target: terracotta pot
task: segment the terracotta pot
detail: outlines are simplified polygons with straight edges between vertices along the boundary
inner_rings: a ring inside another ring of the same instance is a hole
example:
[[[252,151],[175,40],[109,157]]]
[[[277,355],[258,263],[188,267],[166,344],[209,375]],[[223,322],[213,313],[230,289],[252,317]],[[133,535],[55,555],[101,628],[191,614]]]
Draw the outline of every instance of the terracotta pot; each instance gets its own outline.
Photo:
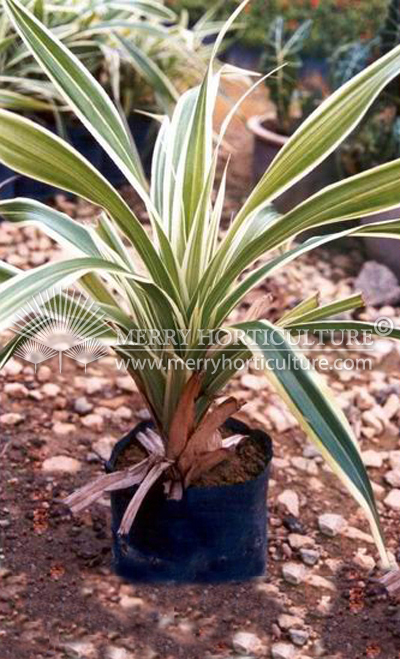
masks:
[[[289,137],[281,134],[275,130],[274,116],[268,113],[264,115],[251,117],[248,122],[248,126],[254,137],[253,164],[253,174],[254,182],[257,183],[280,150],[288,141]],[[305,177],[276,199],[275,204],[279,212],[286,212],[335,180],[336,172],[334,157],[330,156]]]

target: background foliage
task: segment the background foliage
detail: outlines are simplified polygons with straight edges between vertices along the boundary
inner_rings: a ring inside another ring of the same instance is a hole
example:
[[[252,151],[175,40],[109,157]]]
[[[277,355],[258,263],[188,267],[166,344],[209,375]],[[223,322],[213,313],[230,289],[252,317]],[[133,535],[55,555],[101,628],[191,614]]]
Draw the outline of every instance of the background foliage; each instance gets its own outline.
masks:
[[[281,14],[293,29],[306,19],[313,18],[313,26],[305,51],[308,56],[329,57],[339,42],[350,41],[360,38],[369,38],[379,29],[388,4],[388,0],[253,0],[242,19],[243,27],[238,33],[241,43],[251,46],[262,46],[270,26],[270,21]],[[215,0],[168,0],[167,4],[176,11],[187,9],[192,20],[199,18],[205,9],[215,7]],[[219,12],[220,17],[229,15],[238,3],[233,0],[222,3]]]

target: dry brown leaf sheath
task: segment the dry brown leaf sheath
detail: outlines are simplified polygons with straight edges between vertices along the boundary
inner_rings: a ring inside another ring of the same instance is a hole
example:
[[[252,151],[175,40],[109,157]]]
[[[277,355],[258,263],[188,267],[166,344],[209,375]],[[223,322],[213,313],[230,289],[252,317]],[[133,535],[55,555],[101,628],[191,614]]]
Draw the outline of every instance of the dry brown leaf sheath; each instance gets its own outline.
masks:
[[[240,406],[238,402],[235,398],[231,397],[222,402],[205,417],[194,432],[187,443],[186,447],[178,461],[178,466],[181,473],[186,474],[191,467],[195,460],[196,456],[209,451],[209,443],[213,438],[216,431],[220,428],[227,418],[239,410]]]
[[[186,445],[189,436],[192,433],[195,421],[195,403],[199,395],[203,378],[203,374],[197,373],[193,375],[186,384],[171,423],[169,433],[167,449],[167,459],[175,460],[180,456]]]

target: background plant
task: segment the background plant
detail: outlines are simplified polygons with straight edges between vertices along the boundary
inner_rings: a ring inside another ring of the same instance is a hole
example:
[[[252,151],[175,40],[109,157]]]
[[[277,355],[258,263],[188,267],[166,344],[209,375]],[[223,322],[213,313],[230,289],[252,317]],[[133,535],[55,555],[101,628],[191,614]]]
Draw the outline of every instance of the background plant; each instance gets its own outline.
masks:
[[[170,112],[181,92],[199,80],[203,73],[209,49],[203,42],[204,37],[218,30],[218,24],[210,21],[207,16],[201,18],[198,24],[189,29],[186,23],[160,0],[145,0],[128,2],[124,0],[55,0],[51,3],[36,0],[27,4],[32,7],[33,12],[80,60],[101,83],[127,117],[133,109],[142,108],[152,111]],[[20,42],[10,21],[5,12],[0,10],[0,78],[2,90],[0,107],[15,109],[29,113],[52,111],[62,115],[68,110],[61,95],[44,74],[24,44]]]
[[[302,66],[302,51],[309,36],[312,24],[311,20],[304,21],[293,31],[288,31],[283,18],[279,16],[272,22],[269,32],[264,44],[260,65],[261,70],[266,73],[276,71],[265,80],[270,93],[270,97],[274,104],[276,109],[278,131],[288,136],[293,129],[294,117],[298,119],[303,118],[313,109],[314,93],[301,87],[299,74]]]
[[[257,304],[243,323],[231,323],[230,313],[258,283],[308,250],[350,234],[400,238],[400,220],[374,223],[360,228],[346,228],[296,244],[293,240],[305,230],[377,213],[400,205],[400,159],[384,164],[325,188],[282,216],[270,204],[329,155],[354,128],[383,88],[400,73],[400,46],[390,51],[324,101],[287,142],[234,217],[227,233],[220,237],[219,228],[224,201],[226,169],[213,202],[216,167],[224,133],[237,107],[232,108],[215,140],[212,117],[222,70],[214,71],[213,63],[224,33],[218,37],[203,83],[182,95],[171,118],[163,118],[154,154],[150,189],[143,176],[140,163],[121,118],[105,92],[75,56],[17,0],[4,0],[4,6],[21,36],[68,105],[111,156],[144,202],[151,225],[150,236],[118,193],[79,153],[53,134],[24,117],[0,109],[0,161],[18,171],[83,197],[100,207],[96,225],[83,226],[62,213],[33,200],[21,199],[0,202],[0,212],[5,219],[18,224],[35,224],[68,245],[75,256],[23,272],[5,263],[0,264],[0,330],[11,326],[15,313],[39,293],[76,282],[91,295],[102,312],[104,334],[118,355],[143,358],[143,347],[128,339],[130,330],[157,328],[186,331],[190,340],[147,349],[147,355],[158,368],[131,366],[130,371],[152,413],[176,484],[190,485],[192,478],[228,456],[215,433],[223,421],[239,407],[235,398],[218,403],[215,398],[236,373],[235,358],[247,359],[260,353],[266,358],[266,375],[291,407],[301,426],[365,511],[384,563],[388,565],[373,494],[357,442],[346,419],[301,352],[292,347],[289,337],[301,331],[376,330],[366,322],[331,320],[334,316],[363,304],[359,294],[322,306],[317,294],[286,313],[274,324],[267,319],[267,309]],[[198,328],[225,334],[228,342],[221,346],[212,341],[199,341]],[[15,338],[2,349],[1,365],[18,349],[20,337]],[[216,372],[208,357],[229,356],[232,367],[223,364]],[[193,356],[202,363],[195,371],[190,365]],[[148,473],[150,486],[160,471]],[[390,337],[400,339],[400,329],[394,329]],[[170,367],[172,358],[180,363],[180,369]],[[128,338],[126,343],[117,340],[122,331]]]
[[[389,0],[252,0],[241,17],[242,28],[237,32],[241,43],[249,46],[262,48],[272,20],[281,15],[293,31],[305,20],[312,19],[313,23],[309,39],[305,45],[304,52],[307,56],[329,58],[339,43],[350,42],[360,38],[370,39],[380,28],[382,16],[386,10]],[[214,0],[168,0],[168,5],[175,10],[186,9],[195,21],[206,8],[215,6]],[[226,17],[238,6],[236,0],[230,0],[222,4],[218,10],[218,18]]]
[[[385,91],[373,105],[360,125],[348,139],[342,144],[338,156],[339,168],[343,176],[362,171],[381,163],[388,162],[400,156],[400,113],[399,78],[395,78]],[[376,35],[370,39],[357,41],[341,45],[333,54],[331,64],[331,72],[332,86],[336,88],[348,81],[373,61],[388,52],[400,42],[400,6],[398,0],[390,0],[386,16]]]

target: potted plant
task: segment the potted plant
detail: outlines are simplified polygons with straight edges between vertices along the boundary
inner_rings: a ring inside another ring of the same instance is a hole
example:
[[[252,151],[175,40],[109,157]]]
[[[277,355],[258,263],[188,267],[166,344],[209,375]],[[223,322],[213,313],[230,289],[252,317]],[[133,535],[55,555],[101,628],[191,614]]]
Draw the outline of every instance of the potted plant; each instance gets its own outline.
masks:
[[[53,33],[57,35],[91,72],[112,96],[121,114],[125,117],[137,148],[145,164],[149,165],[156,125],[147,114],[139,114],[137,110],[152,114],[160,112],[171,113],[180,92],[198,82],[204,72],[207,49],[203,44],[203,35],[217,30],[218,26],[210,23],[207,17],[191,30],[160,0],[131,3],[115,3],[105,0],[82,12],[82,5],[74,0],[67,2],[57,0],[50,5],[39,3],[35,5],[36,13]],[[124,176],[87,130],[77,122],[54,86],[43,74],[27,48],[19,40],[6,14],[3,10],[0,16],[0,77],[2,88],[0,107],[23,113],[47,128],[65,137],[116,185],[124,182]],[[2,188],[2,196],[31,195],[41,198],[53,192],[48,186],[18,176]],[[0,174],[0,184],[14,174],[5,168]],[[148,141],[149,131],[154,136]]]
[[[337,153],[337,166],[339,174],[342,178],[365,171],[372,167],[400,158],[400,107],[399,78],[392,82],[367,113],[357,130],[344,141]],[[336,89],[368,65],[398,44],[400,40],[400,8],[398,0],[392,0],[388,7],[386,18],[381,30],[375,38],[342,45],[335,52],[332,59],[332,77],[333,85]],[[385,264],[400,278],[400,264],[398,251],[391,241],[383,237],[373,240],[363,238],[368,256]],[[394,219],[400,216],[400,208],[395,208],[377,215],[376,220]],[[368,224],[370,219],[366,218],[361,221]]]
[[[277,17],[272,24],[265,44],[261,61],[261,69],[267,73],[266,82],[274,109],[261,116],[252,116],[248,122],[248,126],[254,136],[253,169],[255,182],[259,181],[265,170],[289,139],[304,118],[308,116],[321,100],[323,93],[322,89],[304,84],[301,79],[302,61],[301,52],[309,36],[312,24],[311,20],[304,21],[293,31],[286,29],[283,17]],[[330,161],[318,167],[288,193],[281,195],[276,202],[278,210],[287,211],[311,194],[317,191],[331,179]]]
[[[11,326],[14,316],[25,304],[46,291],[64,300],[73,316],[80,313],[79,301],[70,302],[68,291],[53,294],[53,286],[82,285],[102,312],[100,316],[85,305],[85,311],[126,365],[150,411],[154,424],[138,427],[118,445],[109,465],[110,472],[69,496],[68,503],[77,512],[106,492],[112,492],[113,524],[117,570],[130,578],[208,580],[250,577],[263,572],[265,561],[265,495],[270,455],[268,438],[234,422],[223,423],[239,409],[235,398],[219,399],[224,387],[246,360],[262,355],[266,375],[288,403],[305,431],[366,513],[384,565],[388,564],[373,494],[357,442],[345,418],[296,345],[299,331],[375,331],[375,327],[367,322],[329,320],[333,316],[363,303],[358,295],[321,306],[316,296],[297,306],[273,325],[264,306],[256,303],[242,322],[230,321],[230,313],[258,283],[306,251],[349,234],[400,236],[400,220],[341,230],[297,244],[292,240],[306,229],[376,213],[400,204],[399,159],[327,187],[282,216],[270,210],[271,202],[329,155],[355,126],[379,93],[400,72],[400,47],[395,48],[326,99],[292,135],[239,210],[225,235],[218,234],[226,182],[226,170],[214,200],[213,193],[218,156],[227,126],[236,109],[231,110],[219,133],[214,133],[212,119],[218,84],[224,70],[214,71],[213,64],[224,33],[246,3],[237,8],[216,41],[203,83],[182,95],[171,118],[164,117],[154,152],[150,190],[141,174],[138,159],[121,118],[102,88],[71,52],[17,0],[3,0],[7,12],[29,49],[71,108],[109,153],[142,199],[151,222],[150,236],[118,193],[74,148],[28,119],[6,110],[0,110],[0,161],[25,174],[88,199],[101,209],[94,226],[83,226],[62,213],[31,199],[2,200],[0,214],[12,223],[34,223],[70,245],[77,256],[25,271],[0,263],[0,330]],[[0,366],[17,350],[26,336],[16,336],[2,349]],[[232,464],[240,464],[241,478],[232,478]],[[394,329],[390,337],[400,339],[400,329]],[[28,325],[33,336],[38,324]]]

